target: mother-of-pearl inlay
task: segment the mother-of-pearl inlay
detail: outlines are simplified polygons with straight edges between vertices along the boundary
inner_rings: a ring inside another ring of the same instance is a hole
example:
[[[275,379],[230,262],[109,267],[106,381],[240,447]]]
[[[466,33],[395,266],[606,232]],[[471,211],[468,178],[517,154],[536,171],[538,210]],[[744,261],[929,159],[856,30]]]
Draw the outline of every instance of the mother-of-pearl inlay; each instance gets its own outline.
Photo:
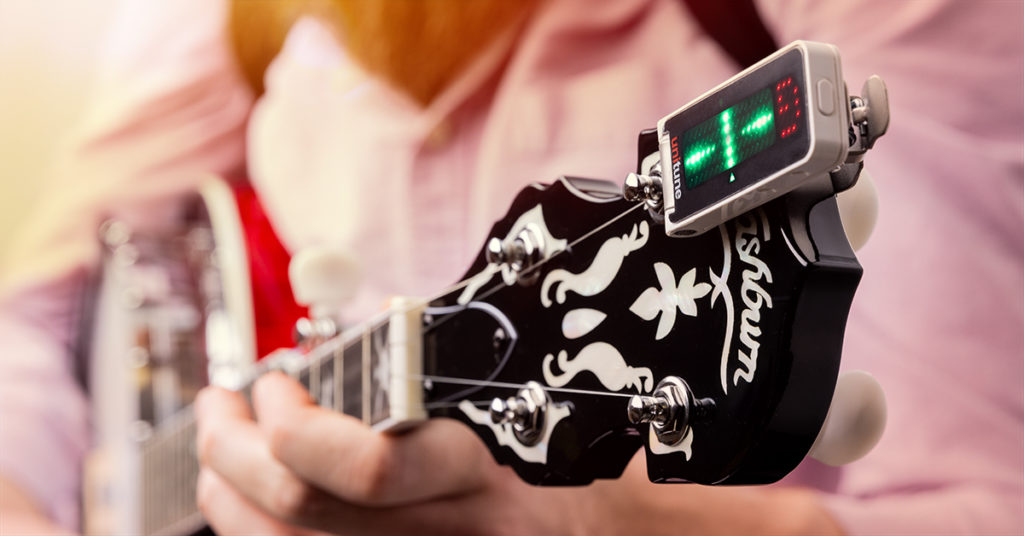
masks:
[[[561,387],[567,385],[579,372],[588,371],[595,375],[606,388],[612,391],[620,391],[628,387],[634,387],[639,393],[650,392],[653,388],[653,372],[647,367],[630,367],[616,348],[606,342],[595,342],[583,348],[574,359],[569,360],[567,352],[563,350],[558,353],[557,362],[563,373],[557,374],[551,369],[556,357],[549,353],[544,358],[542,370],[546,382],[553,387]]]
[[[524,445],[516,438],[511,424],[497,424],[492,421],[489,410],[477,408],[471,401],[463,400],[458,405],[459,409],[473,422],[480,425],[489,427],[495,435],[498,444],[510,448],[524,461],[543,464],[547,462],[549,440],[555,426],[570,414],[570,408],[565,404],[547,404],[546,411],[545,428],[538,443],[531,446]]]
[[[604,291],[616,277],[626,256],[630,253],[639,249],[646,244],[649,234],[649,224],[642,220],[638,225],[634,224],[629,234],[610,238],[601,246],[590,266],[581,274],[574,274],[562,269],[553,270],[544,279],[541,289],[541,301],[544,307],[550,307],[553,303],[550,296],[550,291],[554,286],[556,303],[564,303],[568,290],[583,296],[594,296]]]
[[[648,442],[651,452],[656,455],[661,455],[679,452],[683,453],[686,460],[689,461],[692,456],[693,428],[688,430],[679,443],[670,446],[660,442],[652,425],[650,428]]]
[[[563,318],[562,325],[562,331],[564,336],[568,339],[574,339],[579,338],[587,334],[597,327],[608,315],[595,309],[582,308],[569,311]]]
[[[566,249],[567,240],[555,238],[549,231],[545,221],[541,205],[536,205],[518,218],[502,241],[505,246],[517,238],[523,231],[528,229],[536,235],[541,245],[541,258],[546,259]],[[495,273],[500,272],[505,284],[510,285],[515,284],[518,274],[506,263],[500,264],[490,263],[486,267],[466,281],[464,290],[456,301],[460,304],[465,304],[471,301],[481,287],[492,279]]]
[[[673,327],[675,322],[677,309],[685,315],[697,317],[698,311],[695,300],[705,296],[711,291],[712,286],[706,283],[695,284],[696,269],[692,268],[684,274],[676,285],[673,269],[667,264],[659,262],[653,265],[660,288],[649,287],[638,297],[630,307],[631,311],[645,320],[653,320],[656,316],[661,315],[656,332],[655,339],[660,340],[667,336]]]

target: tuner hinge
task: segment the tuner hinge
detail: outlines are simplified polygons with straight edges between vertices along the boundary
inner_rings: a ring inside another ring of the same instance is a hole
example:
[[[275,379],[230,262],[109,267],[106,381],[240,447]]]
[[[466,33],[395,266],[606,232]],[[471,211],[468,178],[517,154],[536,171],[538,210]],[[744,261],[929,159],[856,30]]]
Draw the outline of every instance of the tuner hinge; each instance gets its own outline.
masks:
[[[531,381],[518,391],[517,396],[504,399],[494,398],[490,406],[490,413],[492,421],[496,424],[511,424],[516,437],[524,446],[531,446],[537,444],[542,438],[546,422],[546,408],[550,402],[550,398],[539,383]]]
[[[710,399],[695,399],[687,383],[678,377],[670,376],[661,381],[651,396],[635,395],[629,401],[627,415],[630,422],[635,424],[651,423],[659,442],[670,446],[678,444],[685,436],[692,423],[707,421],[714,411],[714,402]]]

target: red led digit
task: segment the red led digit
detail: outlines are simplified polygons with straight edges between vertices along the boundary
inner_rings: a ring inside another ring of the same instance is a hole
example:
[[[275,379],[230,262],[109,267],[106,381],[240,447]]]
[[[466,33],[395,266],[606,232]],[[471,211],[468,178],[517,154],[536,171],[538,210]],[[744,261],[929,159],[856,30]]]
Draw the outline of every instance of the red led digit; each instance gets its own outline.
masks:
[[[793,83],[793,79],[791,76],[776,83],[776,122],[780,137],[787,138],[792,135],[797,131],[798,119],[800,116],[800,95],[799,86]],[[792,91],[782,91],[792,86]]]

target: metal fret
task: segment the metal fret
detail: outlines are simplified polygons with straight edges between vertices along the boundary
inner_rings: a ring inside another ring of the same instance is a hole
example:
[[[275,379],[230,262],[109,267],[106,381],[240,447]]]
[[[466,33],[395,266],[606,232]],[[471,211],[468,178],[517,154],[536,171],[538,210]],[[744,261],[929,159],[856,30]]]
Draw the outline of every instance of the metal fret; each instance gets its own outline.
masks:
[[[308,390],[313,401],[319,403],[321,396],[320,374],[321,372],[319,364],[319,359],[309,364],[310,374],[310,378]]]
[[[384,323],[374,327],[370,336],[371,340],[370,349],[370,363],[364,372],[366,379],[363,385],[368,385],[367,392],[367,397],[370,407],[368,424],[374,425],[385,420],[390,416],[389,407],[389,392],[390,354],[389,341],[390,323]]]
[[[367,372],[371,370],[370,366],[372,345],[371,334],[372,328],[364,331],[362,340],[361,371],[361,417],[365,425],[369,424],[371,415],[370,384],[370,376]]]
[[[313,366],[318,370],[317,375],[318,377],[317,388],[319,396],[317,399],[318,405],[324,408],[333,409],[334,405],[334,378],[335,374],[334,365],[334,352],[321,356]]]
[[[342,412],[348,415],[360,418],[362,414],[362,397],[361,380],[363,345],[363,340],[361,336],[352,341],[343,351],[342,380],[343,384],[342,403]]]
[[[344,353],[343,348],[335,350],[332,354],[332,360],[334,369],[333,380],[334,395],[333,402],[333,409],[338,412],[342,412],[342,404],[344,372],[344,361],[343,357]]]

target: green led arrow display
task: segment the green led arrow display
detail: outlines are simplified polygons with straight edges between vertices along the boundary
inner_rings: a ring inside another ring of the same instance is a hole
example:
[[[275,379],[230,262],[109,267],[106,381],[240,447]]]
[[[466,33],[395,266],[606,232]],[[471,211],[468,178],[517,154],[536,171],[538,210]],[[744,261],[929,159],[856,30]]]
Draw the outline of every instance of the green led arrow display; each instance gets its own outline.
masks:
[[[776,137],[771,88],[766,88],[685,132],[682,137],[682,154],[686,156],[683,165],[687,188],[692,189],[719,174],[730,169],[774,144]]]

